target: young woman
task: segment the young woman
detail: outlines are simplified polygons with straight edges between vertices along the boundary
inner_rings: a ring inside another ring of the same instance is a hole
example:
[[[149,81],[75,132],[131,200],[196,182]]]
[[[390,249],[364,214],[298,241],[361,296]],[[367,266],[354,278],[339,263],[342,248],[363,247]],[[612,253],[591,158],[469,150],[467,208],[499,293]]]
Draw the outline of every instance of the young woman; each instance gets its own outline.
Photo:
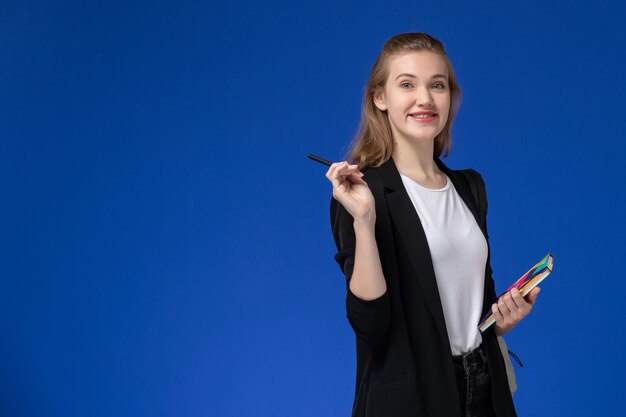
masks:
[[[466,177],[444,165],[439,158],[449,153],[451,124],[460,102],[461,93],[442,43],[424,32],[396,35],[386,42],[371,71],[364,96],[361,125],[347,161],[332,164],[326,175],[332,184],[331,224],[338,251],[335,257],[347,279],[346,315],[356,335],[357,353],[357,379],[352,415],[369,417],[434,416],[516,416],[507,380],[503,357],[496,336],[506,333],[528,314],[539,292],[537,287],[524,299],[516,290],[497,300],[490,266],[487,230]],[[490,308],[496,316],[496,324],[482,334],[476,329],[480,319]]]

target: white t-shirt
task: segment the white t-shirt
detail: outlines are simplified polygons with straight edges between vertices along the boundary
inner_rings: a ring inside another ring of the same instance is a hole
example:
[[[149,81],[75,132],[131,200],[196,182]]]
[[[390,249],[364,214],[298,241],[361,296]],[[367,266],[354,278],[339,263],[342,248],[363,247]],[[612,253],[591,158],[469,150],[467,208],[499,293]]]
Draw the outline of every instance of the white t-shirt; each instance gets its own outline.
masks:
[[[426,235],[432,259],[452,353],[454,355],[464,354],[479,346],[482,341],[481,335],[477,327],[482,312],[485,270],[488,251],[487,243],[483,234],[474,217],[461,198],[448,177],[446,185],[440,189],[430,189],[422,186],[406,176],[400,176],[417,212]]]

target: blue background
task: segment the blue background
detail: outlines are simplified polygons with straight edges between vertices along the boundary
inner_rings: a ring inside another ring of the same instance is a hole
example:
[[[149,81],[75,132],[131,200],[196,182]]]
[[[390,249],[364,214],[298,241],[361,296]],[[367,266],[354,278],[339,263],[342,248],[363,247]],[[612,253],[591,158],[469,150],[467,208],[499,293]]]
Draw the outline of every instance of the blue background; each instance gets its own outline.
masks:
[[[345,281],[333,258],[335,251],[329,225],[330,185],[324,176],[325,168],[306,159],[308,151],[340,161],[357,127],[362,91],[370,67],[385,40],[400,32],[425,31],[444,41],[463,90],[463,103],[453,129],[453,152],[445,161],[450,168],[476,168],[487,181],[493,273],[500,291],[549,251],[555,255],[555,271],[543,286],[533,313],[506,337],[526,366],[518,371],[519,392],[514,397],[520,416],[623,415],[624,335],[625,174],[624,53],[626,7],[623,2],[460,2],[402,2],[344,1],[339,3],[156,1],[1,1],[0,6],[0,189],[2,193],[0,279],[0,416],[346,416],[351,411],[355,376],[354,337],[345,317]]]

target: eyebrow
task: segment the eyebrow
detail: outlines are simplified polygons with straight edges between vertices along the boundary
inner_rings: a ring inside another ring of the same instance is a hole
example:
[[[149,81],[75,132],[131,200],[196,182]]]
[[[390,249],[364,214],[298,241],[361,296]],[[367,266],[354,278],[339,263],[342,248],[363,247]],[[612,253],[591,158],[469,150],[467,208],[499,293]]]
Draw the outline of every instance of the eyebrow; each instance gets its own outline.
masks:
[[[396,78],[396,80],[401,77],[403,77],[403,76],[417,79],[418,77],[412,74],[406,73],[401,73],[403,74],[399,74]],[[442,74],[435,74],[430,78],[433,79],[438,78],[442,78],[447,80],[448,77],[446,75]]]

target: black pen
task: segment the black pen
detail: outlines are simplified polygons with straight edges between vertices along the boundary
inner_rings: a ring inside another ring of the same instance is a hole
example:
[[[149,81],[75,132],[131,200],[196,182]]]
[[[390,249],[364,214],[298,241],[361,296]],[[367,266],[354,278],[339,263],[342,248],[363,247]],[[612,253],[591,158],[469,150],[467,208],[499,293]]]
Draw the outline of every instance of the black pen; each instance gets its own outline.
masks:
[[[310,153],[308,154],[308,158],[309,158],[313,160],[322,164],[330,167],[332,164],[331,162],[327,160]]]

